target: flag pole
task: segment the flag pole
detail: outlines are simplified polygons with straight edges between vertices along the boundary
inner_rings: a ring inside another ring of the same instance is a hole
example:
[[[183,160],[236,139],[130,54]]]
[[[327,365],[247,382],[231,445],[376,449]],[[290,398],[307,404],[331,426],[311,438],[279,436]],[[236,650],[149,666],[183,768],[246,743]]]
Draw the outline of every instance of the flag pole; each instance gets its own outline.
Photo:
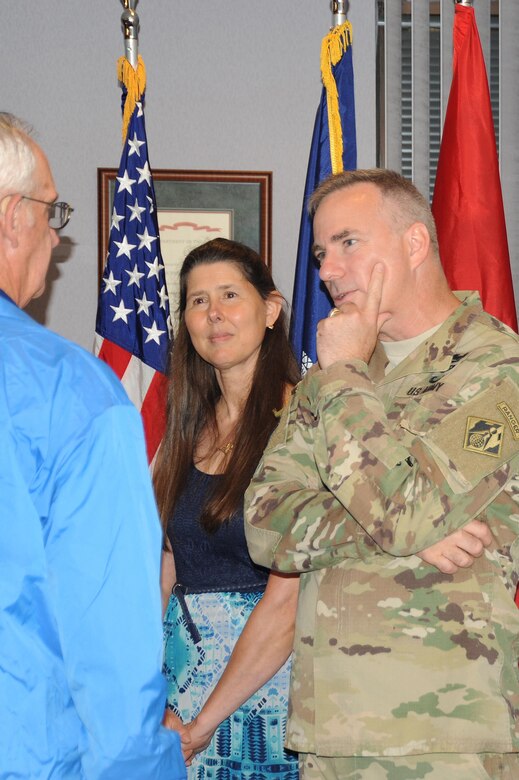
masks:
[[[332,28],[342,24],[347,21],[346,10],[346,0],[332,0]]]
[[[124,10],[121,16],[121,23],[123,32],[126,58],[135,70],[138,64],[138,46],[139,18],[135,10],[138,0],[121,0]]]

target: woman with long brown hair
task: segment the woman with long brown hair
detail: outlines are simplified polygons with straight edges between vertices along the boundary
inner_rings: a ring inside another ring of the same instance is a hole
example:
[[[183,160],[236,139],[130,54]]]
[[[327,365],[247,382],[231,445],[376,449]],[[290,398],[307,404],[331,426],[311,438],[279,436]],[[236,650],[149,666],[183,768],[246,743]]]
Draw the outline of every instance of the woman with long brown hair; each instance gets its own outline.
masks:
[[[217,238],[189,252],[180,272],[179,326],[171,357],[167,429],[158,457],[154,478],[157,498],[167,541],[163,569],[163,587],[169,597],[164,622],[165,651],[164,669],[168,682],[168,709],[185,722],[196,718],[224,670],[242,633],[242,638],[229,669],[236,669],[236,697],[226,697],[225,711],[206,716],[208,740],[217,728],[207,750],[193,758],[189,778],[249,777],[268,780],[297,780],[297,758],[283,749],[288,693],[289,664],[298,586],[297,578],[272,574],[254,564],[248,555],[243,528],[243,496],[292,386],[298,381],[299,371],[287,338],[283,301],[264,262],[252,249],[233,241]],[[235,661],[241,647],[254,647],[254,660],[246,664]],[[243,705],[244,691],[249,698]]]

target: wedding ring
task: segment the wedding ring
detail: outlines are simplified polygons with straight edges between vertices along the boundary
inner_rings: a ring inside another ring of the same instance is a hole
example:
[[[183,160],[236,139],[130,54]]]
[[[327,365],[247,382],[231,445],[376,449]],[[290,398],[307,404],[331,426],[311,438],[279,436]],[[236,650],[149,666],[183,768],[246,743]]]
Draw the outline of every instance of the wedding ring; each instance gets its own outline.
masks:
[[[342,313],[341,312],[340,309],[339,309],[335,307],[331,309],[328,315],[329,319],[330,318]]]

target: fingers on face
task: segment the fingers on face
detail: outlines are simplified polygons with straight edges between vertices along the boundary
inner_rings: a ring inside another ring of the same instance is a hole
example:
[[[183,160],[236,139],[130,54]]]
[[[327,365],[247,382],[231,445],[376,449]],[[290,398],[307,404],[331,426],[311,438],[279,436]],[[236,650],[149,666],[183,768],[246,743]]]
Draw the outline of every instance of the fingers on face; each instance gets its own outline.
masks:
[[[384,279],[385,275],[385,267],[382,262],[377,262],[373,267],[370,279],[369,286],[369,290],[371,297],[381,297],[383,286]]]
[[[370,308],[378,313],[380,306],[382,295],[385,272],[385,268],[383,264],[379,262],[373,267],[367,291],[366,305]]]

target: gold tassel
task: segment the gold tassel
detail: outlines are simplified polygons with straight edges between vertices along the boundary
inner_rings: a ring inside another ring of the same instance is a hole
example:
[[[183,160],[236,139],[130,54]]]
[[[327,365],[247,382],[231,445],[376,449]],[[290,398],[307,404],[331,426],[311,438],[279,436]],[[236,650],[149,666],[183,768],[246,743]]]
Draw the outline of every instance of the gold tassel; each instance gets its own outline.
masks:
[[[122,139],[124,145],[127,135],[129,122],[137,102],[143,95],[146,85],[146,72],[144,63],[142,58],[139,54],[137,67],[135,70],[126,57],[120,57],[117,63],[117,73],[118,79],[125,87],[127,91],[123,114]]]
[[[321,51],[321,71],[322,81],[326,91],[331,162],[333,174],[343,171],[343,142],[342,129],[339,110],[339,103],[337,87],[331,67],[337,64],[352,42],[352,30],[351,23],[347,21],[341,25],[335,26],[323,40]]]

